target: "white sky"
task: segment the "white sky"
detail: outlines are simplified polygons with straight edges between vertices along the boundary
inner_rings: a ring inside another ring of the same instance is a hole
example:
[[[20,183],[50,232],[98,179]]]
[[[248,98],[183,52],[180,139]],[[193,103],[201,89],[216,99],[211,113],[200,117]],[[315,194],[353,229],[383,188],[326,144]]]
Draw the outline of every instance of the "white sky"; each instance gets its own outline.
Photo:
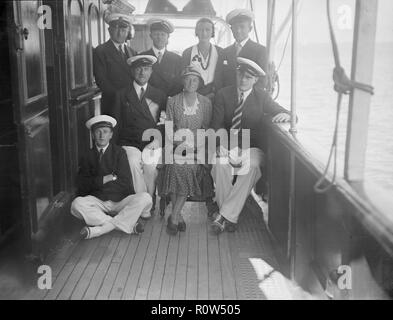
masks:
[[[304,44],[313,43],[329,42],[328,33],[326,9],[326,0],[301,0],[301,11],[299,17],[299,42]],[[353,31],[352,27],[355,13],[355,0],[332,0],[332,13],[339,42],[348,42],[352,41]],[[379,0],[377,42],[393,42],[393,0]],[[218,16],[225,18],[225,15],[234,8],[242,8],[249,7],[249,0],[211,0]],[[266,26],[266,0],[253,0],[255,12],[257,16],[258,30],[261,36],[263,42],[265,38]],[[276,9],[277,25],[279,25],[286,15],[292,0],[276,0]],[[136,13],[142,13],[147,4],[148,0],[127,0],[136,7]],[[188,0],[170,0],[180,10],[187,4]],[[343,18],[347,18],[349,28],[345,29],[338,21],[343,21]],[[344,11],[349,14],[339,13]],[[284,41],[284,39],[279,39],[279,41]]]

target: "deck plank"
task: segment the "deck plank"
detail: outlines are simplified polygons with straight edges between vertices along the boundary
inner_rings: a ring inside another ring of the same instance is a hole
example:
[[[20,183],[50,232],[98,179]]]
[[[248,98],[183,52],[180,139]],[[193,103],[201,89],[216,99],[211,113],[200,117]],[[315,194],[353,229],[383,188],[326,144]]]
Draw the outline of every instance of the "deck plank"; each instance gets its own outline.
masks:
[[[185,300],[197,300],[198,296],[198,243],[199,239],[198,234],[201,224],[197,222],[192,222],[189,227],[189,240],[188,251],[187,278],[186,295]]]
[[[74,290],[71,296],[71,300],[81,300],[87,289],[100,262],[105,252],[106,248],[109,244],[111,240],[112,236],[110,234],[102,237],[101,241],[91,257],[89,263],[84,272],[80,280]]]
[[[131,269],[130,269],[127,280],[126,279],[123,295],[121,299],[124,300],[130,300],[134,299],[138,283],[139,278],[141,273],[143,264],[145,259],[148,246],[152,235],[153,225],[152,221],[148,221],[144,232],[141,236],[141,239],[138,246]]]
[[[122,233],[120,241],[116,250],[112,258],[112,260],[107,273],[105,277],[101,287],[97,295],[96,299],[99,300],[108,299],[114,284],[122,262],[124,258],[131,240],[132,236],[125,233]]]
[[[209,283],[209,299],[216,300],[222,300],[223,296],[222,285],[222,281],[220,257],[220,252],[218,240],[218,236],[214,235],[209,232],[208,235],[208,261]]]
[[[143,265],[141,274],[138,282],[137,289],[135,295],[135,300],[146,300],[147,298],[150,285],[152,277],[152,275],[158,252],[157,252],[159,245],[159,239],[160,239],[164,223],[161,219],[156,216],[152,222],[154,226],[153,227],[152,235],[148,246],[145,260]]]
[[[101,287],[104,278],[107,272],[113,255],[119,243],[121,235],[120,231],[116,231],[111,233],[112,237],[110,242],[106,249],[104,254],[99,264],[83,297],[83,300],[91,300],[96,298],[97,294]]]
[[[57,297],[58,300],[68,300],[71,296],[74,290],[77,285],[79,280],[84,272],[88,264],[91,257],[94,253],[99,244],[103,239],[100,238],[94,241],[94,239],[88,240],[81,240],[83,241],[87,241],[88,243],[87,249],[81,257],[74,269],[70,275],[66,283],[61,291]]]
[[[164,219],[161,221],[162,225],[162,229],[159,241],[159,245],[157,251],[157,255],[155,263],[153,270],[152,277],[148,293],[147,299],[152,300],[158,300],[160,297],[164,274],[166,262],[167,262],[167,257],[169,246],[169,241],[170,237],[165,230],[166,226],[166,222]]]
[[[164,274],[160,298],[162,300],[169,300],[173,299],[173,293],[175,277],[177,264],[178,251],[179,243],[179,234],[175,236],[170,236],[168,249],[167,254],[167,261],[166,261]]]
[[[188,227],[186,231],[179,234],[179,247],[177,260],[177,264],[175,278],[173,298],[175,300],[185,300],[186,289],[187,283],[187,275],[188,253],[189,232]]]
[[[120,300],[123,293],[126,281],[134,260],[135,258],[135,253],[139,245],[140,239],[141,241],[141,236],[132,236],[128,247],[123,260],[121,263],[109,297],[110,300]]]
[[[208,224],[206,220],[204,222],[203,219],[199,225],[198,232],[199,232],[198,247],[198,300],[209,300],[209,279],[208,256]],[[203,212],[200,208],[198,211],[200,216],[202,216]]]
[[[48,293],[44,299],[47,300],[55,300],[58,295],[68,280],[72,272],[82,256],[84,255],[90,246],[99,241],[99,239],[93,239],[90,241],[83,241],[79,243],[75,251],[74,250],[67,262],[61,271],[53,284],[52,289],[48,291]]]
[[[232,258],[229,246],[228,234],[226,232],[220,236],[219,241],[220,254],[221,266],[222,279],[223,295],[224,300],[236,300],[237,298],[236,289],[235,276],[233,268]]]

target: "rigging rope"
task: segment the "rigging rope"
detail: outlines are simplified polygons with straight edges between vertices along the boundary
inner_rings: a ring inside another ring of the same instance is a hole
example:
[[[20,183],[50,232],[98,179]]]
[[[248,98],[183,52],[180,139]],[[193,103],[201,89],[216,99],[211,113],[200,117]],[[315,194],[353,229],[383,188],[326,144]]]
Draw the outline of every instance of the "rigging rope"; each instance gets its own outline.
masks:
[[[332,143],[326,167],[322,175],[314,186],[314,191],[317,193],[325,193],[331,189],[335,185],[337,174],[337,148],[339,124],[339,120],[343,94],[347,95],[353,92],[354,89],[362,90],[372,95],[374,94],[374,88],[369,85],[354,81],[349,79],[340,63],[340,57],[331,17],[330,4],[330,0],[327,0],[327,12],[330,36],[331,40],[335,64],[335,67],[333,71],[334,89],[338,94],[336,110],[336,120]],[[327,177],[332,159],[333,157],[333,173],[332,180],[323,187],[323,185]]]

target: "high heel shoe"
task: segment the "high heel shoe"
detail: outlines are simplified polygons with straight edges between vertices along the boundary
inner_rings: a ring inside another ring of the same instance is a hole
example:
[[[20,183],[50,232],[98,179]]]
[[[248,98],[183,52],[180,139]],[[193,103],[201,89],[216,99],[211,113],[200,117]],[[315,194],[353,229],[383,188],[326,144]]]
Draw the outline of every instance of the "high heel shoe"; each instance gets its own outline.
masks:
[[[167,221],[167,225],[166,230],[168,234],[172,235],[176,235],[178,232],[178,225],[177,225],[172,222],[172,218],[173,217],[169,216]]]

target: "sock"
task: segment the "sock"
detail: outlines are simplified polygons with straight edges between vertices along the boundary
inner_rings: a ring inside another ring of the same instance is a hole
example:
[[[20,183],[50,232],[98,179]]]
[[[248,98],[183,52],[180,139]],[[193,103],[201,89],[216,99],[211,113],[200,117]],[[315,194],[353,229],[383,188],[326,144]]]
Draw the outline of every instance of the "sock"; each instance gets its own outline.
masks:
[[[108,222],[104,224],[105,225],[94,227],[89,227],[90,234],[88,238],[91,239],[105,234],[110,232],[115,229],[115,227],[112,223]]]

